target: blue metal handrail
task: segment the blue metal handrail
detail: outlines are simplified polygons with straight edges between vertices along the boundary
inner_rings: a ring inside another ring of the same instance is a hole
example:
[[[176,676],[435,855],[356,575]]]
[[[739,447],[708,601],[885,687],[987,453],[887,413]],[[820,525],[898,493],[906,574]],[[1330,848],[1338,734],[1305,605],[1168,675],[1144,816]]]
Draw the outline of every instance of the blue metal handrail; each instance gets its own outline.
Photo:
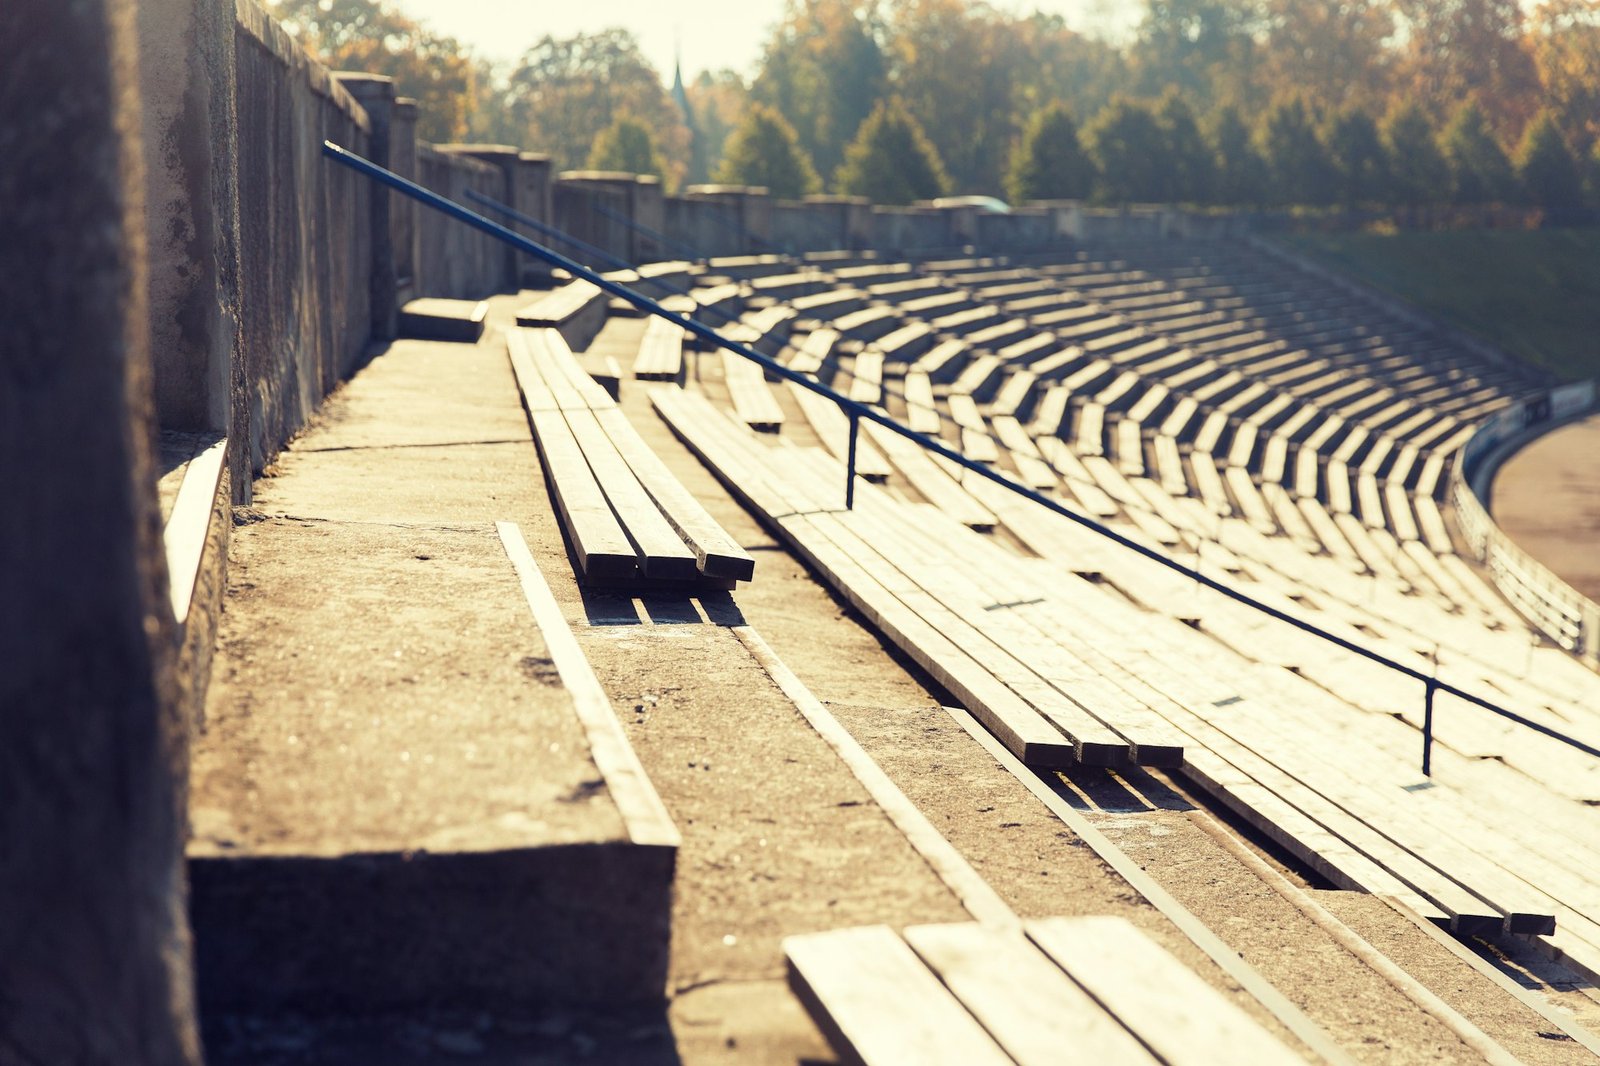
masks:
[[[851,458],[860,420],[866,419],[969,471],[1084,527],[1223,596],[1338,647],[1393,670],[1424,685],[1422,774],[1430,777],[1435,695],[1441,691],[1599,759],[1600,749],[1507,709],[1479,696],[1271,606],[1141,544],[1035,490],[1025,486],[926,435],[913,431],[879,410],[853,400],[814,379],[797,372],[739,342],[727,339],[706,325],[667,309],[657,302],[507,228],[327,140],[322,147],[326,156],[465,224],[571,273],[646,313],[670,321],[704,341],[760,364],[767,373],[828,398],[850,416]],[[853,505],[854,464],[847,465],[847,509]]]

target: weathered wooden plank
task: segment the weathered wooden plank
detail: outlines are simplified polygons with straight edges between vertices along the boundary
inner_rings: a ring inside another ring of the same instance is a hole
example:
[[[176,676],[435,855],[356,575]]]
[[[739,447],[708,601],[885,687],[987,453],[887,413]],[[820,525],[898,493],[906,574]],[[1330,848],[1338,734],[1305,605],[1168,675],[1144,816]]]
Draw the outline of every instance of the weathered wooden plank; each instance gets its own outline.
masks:
[[[1012,1061],[905,943],[885,925],[789,937],[783,941],[790,985],[836,1052],[846,1060],[872,1066],[900,1066],[907,1063],[958,1066],[1012,1066]]]
[[[669,524],[591,411],[575,410],[564,412],[568,425],[608,504],[634,547],[640,571],[647,578],[668,581],[692,580],[699,575],[698,559],[673,527]]]
[[[589,580],[616,580],[639,576],[640,570],[635,549],[611,509],[562,412],[544,409],[531,414],[534,433],[564,526],[584,577]]]
[[[599,423],[668,522],[696,555],[698,568],[705,577],[747,581],[753,578],[754,561],[747,551],[730,536],[641,438],[621,410],[613,409],[595,412]]]
[[[1138,1040],[1057,966],[1018,934],[973,924],[912,926],[904,931],[906,941],[1019,1066],[1056,1066],[1063,1061],[1064,1049],[1071,1048],[1073,1055],[1085,1061],[1150,1066],[1158,1062]]]
[[[1050,918],[1027,923],[1028,935],[1100,1004],[1110,1010],[1165,1062],[1171,1066],[1230,1065],[1246,1062],[1295,1063],[1305,1060],[1254,1021],[1247,1013],[1189,970],[1123,918]]]

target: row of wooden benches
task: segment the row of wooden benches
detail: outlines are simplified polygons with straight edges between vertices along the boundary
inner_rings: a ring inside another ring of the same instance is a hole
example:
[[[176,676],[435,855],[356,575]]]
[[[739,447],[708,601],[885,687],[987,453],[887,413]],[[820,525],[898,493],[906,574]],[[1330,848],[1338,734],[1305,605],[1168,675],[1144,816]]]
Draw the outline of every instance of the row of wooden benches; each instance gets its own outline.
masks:
[[[765,447],[696,396],[672,389],[651,398],[679,434],[827,580],[1025,759],[1045,764],[1061,760],[1169,762],[1180,753],[1185,772],[1340,884],[1393,895],[1466,931],[1551,934],[1558,912],[1564,925],[1552,941],[1576,957],[1600,945],[1600,902],[1579,870],[1597,856],[1573,854],[1563,834],[1583,812],[1506,767],[1445,753],[1443,770],[1474,786],[1491,779],[1537,805],[1512,812],[1481,804],[1448,783],[1414,791],[1415,733],[1392,702],[1381,715],[1362,711],[1270,662],[1260,662],[1175,621],[1137,611],[1053,563],[1032,562],[950,524],[929,507],[899,503],[865,483],[857,487],[857,510],[840,513],[842,469],[819,454],[779,442]],[[1194,591],[1156,577],[1131,578],[1120,564],[1117,576],[1169,607],[1194,599]],[[1058,554],[1076,550],[1072,522],[1034,515],[1035,536],[1055,538]],[[1250,637],[1258,649],[1282,642],[1255,624]],[[1110,721],[1118,739],[1107,744],[1095,726]],[[994,498],[997,511],[1031,505]]]
[[[609,393],[583,371],[560,332],[554,328],[516,329],[507,332],[509,357],[552,492],[584,582],[642,588],[655,585],[727,588],[753,577],[753,559],[706,511],[643,441]]]

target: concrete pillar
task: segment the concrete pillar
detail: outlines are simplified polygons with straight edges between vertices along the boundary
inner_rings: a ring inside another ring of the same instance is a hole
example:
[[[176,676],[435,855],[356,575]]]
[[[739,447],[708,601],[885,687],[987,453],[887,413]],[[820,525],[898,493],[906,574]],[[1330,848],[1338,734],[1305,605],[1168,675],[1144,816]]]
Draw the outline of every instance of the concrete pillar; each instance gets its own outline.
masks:
[[[634,264],[632,232],[629,225],[632,220],[637,176],[626,172],[596,171],[565,171],[560,174],[553,193],[554,209],[554,226],[571,236],[603,251],[605,258],[592,256],[555,241],[557,249],[601,271],[616,269],[619,261]]]
[[[371,199],[371,231],[370,304],[371,336],[373,340],[393,339],[398,333],[398,272],[390,218],[400,194],[375,189]],[[390,77],[359,72],[335,72],[334,77],[366,111],[371,124],[369,159],[381,166],[393,170],[396,153],[392,136],[396,97],[394,80]]]
[[[422,207],[411,198],[395,194],[391,199],[390,213],[391,229],[391,247],[394,253],[397,288],[396,303],[402,305],[417,296],[419,241],[418,212]],[[417,135],[418,105],[414,99],[401,97],[395,100],[389,127],[391,170],[414,182],[421,182]]]
[[[551,156],[523,151],[518,158],[514,185],[518,210],[549,225],[553,216],[553,196],[554,174]],[[553,267],[531,256],[523,256],[522,261],[522,274],[519,280],[524,287],[545,288],[553,283]]]
[[[168,597],[153,455],[154,407],[134,5],[131,0],[5,0],[0,6],[0,160],[0,277],[6,278],[6,308],[0,322],[0,635],[0,944],[0,1061],[22,1063],[111,1062],[142,1066],[200,1063],[185,912],[182,814],[188,749],[173,676],[175,626]],[[201,330],[200,337],[221,345],[227,336]]]
[[[767,254],[777,250],[772,243],[772,199],[766,186],[696,185],[686,189],[685,198],[721,205],[730,224],[721,239],[716,242],[716,247],[731,247],[733,254]]]
[[[143,0],[136,6],[143,149],[149,191],[145,209],[149,247],[150,321],[158,419],[163,429],[228,433],[241,443],[248,434],[231,432],[234,423],[246,424],[249,417],[240,365],[238,205],[235,33],[235,5],[229,0]],[[237,495],[247,501],[250,483],[246,448],[235,446],[230,463]]]
[[[637,226],[644,227],[648,233],[636,228],[631,234],[631,261],[640,264],[663,261],[670,255],[654,234],[663,234],[665,221],[664,194],[660,179],[652,175],[640,175],[635,178],[631,191],[631,204],[630,217]]]
[[[492,198],[519,212],[538,218],[536,214],[525,210],[518,196],[522,152],[514,146],[486,144],[448,144],[436,146],[442,151],[475,158],[496,168],[501,172],[502,178],[499,194]],[[508,243],[504,249],[502,286],[520,287],[523,255]],[[507,217],[468,202],[467,206],[514,230],[518,228]]]

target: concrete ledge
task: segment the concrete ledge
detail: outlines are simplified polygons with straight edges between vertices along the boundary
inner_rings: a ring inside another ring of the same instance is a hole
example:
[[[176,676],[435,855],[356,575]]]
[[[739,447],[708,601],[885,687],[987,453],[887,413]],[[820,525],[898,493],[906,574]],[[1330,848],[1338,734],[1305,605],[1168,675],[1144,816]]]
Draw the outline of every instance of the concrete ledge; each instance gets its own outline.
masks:
[[[400,309],[398,326],[400,335],[407,338],[472,343],[478,341],[483,334],[488,308],[487,302],[433,298],[422,298],[409,301]]]
[[[554,1002],[576,1004],[659,1000],[665,989],[675,848],[619,842],[482,853],[431,854],[427,852],[272,858],[191,857],[191,909],[201,1010],[302,1011],[315,1014],[424,1005],[491,1010]]]
[[[484,1011],[543,1003],[657,1001],[664,995],[677,832],[628,743],[609,701],[551,597],[534,597],[526,550],[485,524],[454,527],[269,517],[238,529],[204,733],[196,743],[188,850],[198,994],[203,1011],[335,1013],[447,1005]]]
[[[528,328],[553,328],[558,330],[574,352],[586,349],[605,323],[609,302],[609,296],[594,283],[578,279],[539,297],[517,312],[517,325]]]

